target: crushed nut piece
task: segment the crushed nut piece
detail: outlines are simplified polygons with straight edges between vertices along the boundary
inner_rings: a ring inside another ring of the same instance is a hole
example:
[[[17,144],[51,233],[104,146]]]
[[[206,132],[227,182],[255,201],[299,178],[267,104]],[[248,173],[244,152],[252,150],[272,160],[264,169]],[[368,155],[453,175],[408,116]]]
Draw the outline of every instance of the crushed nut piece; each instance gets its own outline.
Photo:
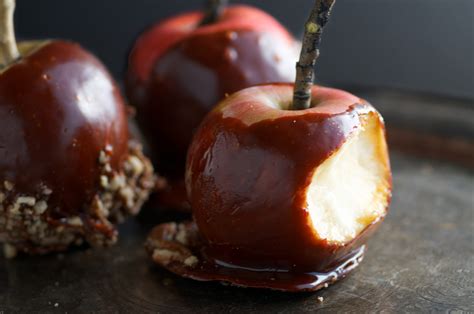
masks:
[[[125,178],[124,176],[114,176],[109,186],[109,189],[113,191],[115,191],[119,189],[120,188],[124,187],[126,185]]]
[[[144,170],[144,166],[141,160],[135,156],[130,156],[130,159],[129,157],[128,161],[131,166],[131,169],[135,175],[140,175]]]
[[[13,257],[17,251],[23,251],[32,254],[38,254],[62,250],[73,244],[80,245],[84,240],[95,246],[103,246],[113,244],[117,239],[117,232],[115,224],[122,221],[127,216],[136,214],[148,195],[154,184],[155,178],[151,164],[142,154],[140,146],[131,141],[129,145],[129,156],[118,170],[113,170],[110,164],[111,147],[106,147],[98,157],[98,165],[101,174],[97,179],[99,188],[86,212],[84,217],[75,216],[58,219],[51,216],[48,209],[58,205],[51,203],[50,196],[54,191],[43,183],[39,184],[36,191],[30,195],[21,194],[13,183],[0,179],[0,242],[7,243],[4,247],[5,256]]]
[[[42,194],[47,196],[52,194],[53,191],[50,189],[46,187],[44,187],[42,191]]]
[[[33,197],[23,196],[21,196],[17,198],[16,203],[18,203],[20,205],[24,204],[30,206],[30,207],[35,205],[36,203],[36,199]]]
[[[43,200],[41,200],[35,204],[34,209],[35,213],[39,215],[43,214],[47,209],[48,207],[47,202]]]
[[[10,191],[12,190],[14,186],[13,183],[10,182],[5,180],[4,182],[4,186],[6,190]]]
[[[175,238],[175,240],[184,245],[186,245],[188,241],[187,240],[187,235],[186,231],[184,227],[180,226],[179,230],[176,235]]]
[[[184,264],[189,267],[194,267],[198,262],[198,260],[196,256],[191,256],[189,257],[184,260]]]
[[[101,150],[103,151],[100,151],[99,158],[99,163],[103,165],[107,163],[109,160],[109,158],[105,152],[105,151]]]
[[[128,208],[132,208],[133,206],[133,200],[134,194],[133,190],[129,187],[126,187],[120,190],[120,194],[125,200],[127,209]]]
[[[20,204],[16,202],[11,206],[10,205],[9,212],[13,215],[17,215],[21,214],[19,210],[20,208]]]
[[[109,173],[112,172],[112,168],[111,168],[110,164],[106,164],[104,167],[105,172]]]
[[[169,250],[163,249],[155,249],[153,252],[153,258],[155,261],[159,261],[161,264],[166,265],[173,261],[174,258],[178,257],[178,254],[175,252]]]
[[[103,188],[107,188],[109,184],[109,181],[107,176],[103,175],[101,175],[100,178],[100,183]]]
[[[76,226],[78,227],[83,226],[83,223],[81,218],[79,217],[72,217],[67,219],[67,223],[72,226]]]

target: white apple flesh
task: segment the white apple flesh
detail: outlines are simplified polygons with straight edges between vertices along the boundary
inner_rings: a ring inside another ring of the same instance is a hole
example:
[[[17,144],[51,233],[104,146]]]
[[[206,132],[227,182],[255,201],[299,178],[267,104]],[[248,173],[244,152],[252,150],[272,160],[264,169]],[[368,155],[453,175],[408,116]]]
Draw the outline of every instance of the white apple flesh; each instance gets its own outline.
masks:
[[[332,156],[316,168],[310,185],[307,190],[307,202],[312,224],[318,236],[329,241],[344,243],[352,240],[369,225],[384,215],[387,207],[390,183],[387,177],[388,163],[383,129],[379,127],[377,115],[361,117],[361,125]]]

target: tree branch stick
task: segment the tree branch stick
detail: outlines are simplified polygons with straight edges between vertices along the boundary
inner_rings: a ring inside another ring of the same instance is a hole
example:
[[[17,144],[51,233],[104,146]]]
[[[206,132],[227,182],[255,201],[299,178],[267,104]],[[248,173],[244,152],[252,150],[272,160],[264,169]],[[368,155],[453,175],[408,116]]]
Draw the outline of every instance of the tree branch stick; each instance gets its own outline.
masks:
[[[5,67],[19,58],[20,54],[18,50],[15,38],[14,29],[14,20],[13,20],[15,4],[15,0],[0,0],[0,68]]]
[[[201,26],[213,23],[217,21],[228,2],[228,0],[208,0],[207,2],[207,6],[206,8],[204,17],[200,23],[200,27]]]
[[[314,79],[314,67],[319,56],[319,51],[323,29],[328,21],[331,10],[336,0],[316,0],[315,4],[305,25],[305,29],[300,58],[296,65],[296,78],[294,88],[293,102],[291,108],[294,110],[308,109],[311,105],[311,90]]]

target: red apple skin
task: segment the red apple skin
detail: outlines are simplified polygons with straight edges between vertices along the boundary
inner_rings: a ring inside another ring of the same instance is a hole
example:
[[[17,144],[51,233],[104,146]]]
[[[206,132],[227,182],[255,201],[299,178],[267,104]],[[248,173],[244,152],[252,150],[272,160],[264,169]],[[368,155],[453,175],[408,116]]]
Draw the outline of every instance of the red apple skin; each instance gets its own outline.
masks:
[[[143,98],[152,74],[156,61],[174,45],[188,37],[197,34],[210,34],[224,31],[242,30],[264,32],[273,32],[288,44],[292,45],[294,40],[284,27],[273,18],[261,10],[247,6],[240,5],[228,7],[218,22],[199,27],[198,26],[203,17],[203,13],[198,11],[181,14],[157,23],[152,26],[142,34],[136,41],[130,53],[128,69],[126,80],[127,94],[134,104],[139,104],[143,103]]]
[[[317,237],[309,222],[309,214],[305,207],[305,189],[310,183],[312,171],[342,145],[354,129],[361,126],[359,114],[379,115],[374,109],[365,101],[343,91],[315,86],[312,91],[314,107],[306,110],[291,111],[272,108],[259,101],[258,95],[267,93],[291,95],[294,87],[290,84],[274,84],[255,87],[241,91],[226,99],[207,116],[197,131],[189,149],[186,172],[186,185],[195,221],[202,236],[206,243],[203,254],[211,260],[253,269],[278,269],[308,272],[323,272],[333,269],[342,260],[363,245],[367,238],[376,228],[382,219],[376,220],[352,241],[344,244],[332,243]],[[386,146],[380,153],[387,155]],[[382,128],[384,122],[378,118]]]
[[[231,6],[226,9],[220,19],[215,23],[197,27],[203,16],[200,12],[187,13],[157,24],[139,38],[130,56],[127,80],[127,93],[132,102],[137,108],[137,118],[154,151],[158,170],[169,177],[182,177],[187,149],[193,133],[207,112],[225,95],[256,84],[271,82],[288,82],[294,79],[294,65],[297,59],[297,44],[291,35],[272,17],[258,9],[246,6]]]

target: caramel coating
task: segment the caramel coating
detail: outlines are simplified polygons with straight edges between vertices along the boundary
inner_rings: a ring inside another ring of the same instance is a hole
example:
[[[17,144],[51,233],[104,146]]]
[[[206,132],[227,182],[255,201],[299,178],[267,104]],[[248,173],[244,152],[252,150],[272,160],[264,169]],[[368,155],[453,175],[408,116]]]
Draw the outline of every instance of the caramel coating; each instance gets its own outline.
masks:
[[[289,33],[276,21],[267,14],[257,9],[245,6],[231,6],[225,10],[222,17],[216,23],[196,28],[203,15],[199,13],[190,13],[178,16],[158,24],[144,34],[138,41],[130,57],[130,65],[127,79],[128,95],[137,109],[137,118],[155,153],[157,170],[169,177],[182,178],[187,148],[194,132],[205,115],[214,105],[228,94],[256,84],[272,82],[289,82],[294,80],[295,72],[294,65],[297,59],[296,43]]]
[[[359,247],[332,269],[320,272],[290,272],[272,269],[260,270],[224,265],[209,258],[202,252],[203,241],[194,222],[178,223],[165,223],[158,226],[153,229],[147,239],[145,247],[153,262],[180,276],[201,281],[219,281],[223,283],[241,287],[261,288],[289,292],[295,292],[316,291],[325,288],[346,276],[359,265],[363,258],[366,246]]]
[[[131,146],[128,130],[126,108],[118,88],[102,64],[92,55],[76,44],[64,41],[50,41],[31,49],[23,58],[0,73],[0,183],[5,186],[0,191],[3,197],[0,215],[10,217],[0,222],[0,239],[28,252],[54,250],[84,237],[92,244],[102,244],[115,241],[117,232],[111,223],[126,214],[138,211],[138,207],[147,196],[153,176],[147,159],[142,155],[139,147]],[[101,199],[107,188],[105,182],[120,175],[129,189],[130,206],[115,192],[109,196],[110,200]],[[16,219],[7,215],[22,196],[32,197],[24,204],[20,202]],[[55,228],[72,226],[76,228],[64,239],[60,239]],[[141,176],[135,176],[124,167],[129,162],[142,168]],[[31,227],[35,222],[25,223],[26,217],[34,217],[39,227]],[[41,242],[41,238],[49,237],[48,243]],[[37,205],[40,201],[47,202],[45,206]],[[107,210],[99,215],[101,208]],[[40,207],[35,211],[35,205]]]
[[[303,272],[319,271],[323,272],[332,269],[364,243],[367,237],[381,223],[381,217],[371,222],[365,230],[349,243],[329,242],[316,236],[310,221],[306,200],[306,191],[315,169],[343,145],[355,129],[362,128],[362,116],[369,115],[379,116],[375,109],[366,102],[345,92],[327,88],[313,87],[315,107],[302,111],[287,111],[279,109],[270,109],[258,103],[260,94],[281,92],[283,96],[292,94],[292,84],[261,86],[238,92],[224,101],[207,116],[197,131],[189,150],[186,174],[186,184],[195,222],[206,243],[203,254],[212,260],[253,269],[270,269]],[[386,147],[381,147],[381,151],[386,161]],[[379,128],[383,129],[383,121],[378,117]]]
[[[387,212],[391,193],[391,176],[383,122],[377,111],[365,101],[343,91],[317,86],[312,87],[312,107],[305,110],[290,110],[293,88],[292,84],[278,83],[247,88],[228,97],[206,116],[197,131],[189,148],[186,166],[186,186],[195,221],[184,223],[166,223],[156,226],[148,236],[146,249],[155,263],[183,277],[204,281],[220,281],[238,286],[290,291],[314,291],[325,287],[344,277],[359,265],[364,255],[366,239],[377,229]],[[371,217],[353,237],[342,241],[320,236],[312,220],[308,198],[309,185],[313,183],[313,174],[355,136],[364,130],[375,135],[371,155],[381,165],[377,187],[381,191],[376,196],[382,211]],[[369,119],[373,128],[367,128]]]

